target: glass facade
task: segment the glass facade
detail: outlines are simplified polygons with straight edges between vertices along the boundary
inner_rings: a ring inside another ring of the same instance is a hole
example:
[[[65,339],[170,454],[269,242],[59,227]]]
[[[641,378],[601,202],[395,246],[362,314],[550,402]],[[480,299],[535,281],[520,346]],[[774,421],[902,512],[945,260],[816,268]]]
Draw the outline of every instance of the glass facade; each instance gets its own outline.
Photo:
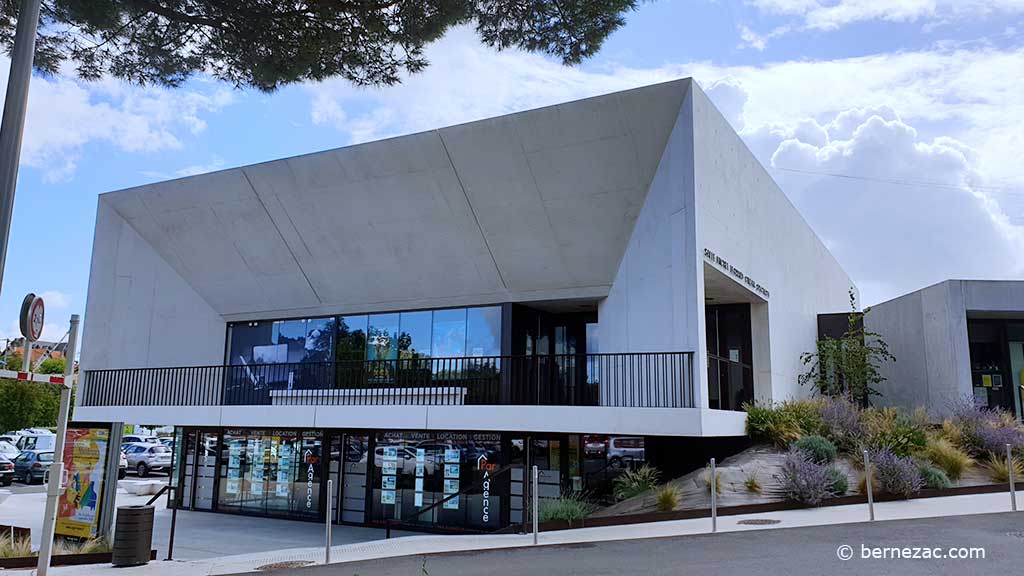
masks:
[[[709,405],[710,409],[741,410],[743,403],[754,400],[750,311],[749,304],[727,304],[706,307],[705,325],[708,362],[708,391]]]
[[[233,323],[229,326],[227,363],[231,365],[272,364],[337,361],[341,362],[428,358],[451,358],[501,356],[501,306],[429,310],[305,319]]]
[[[477,530],[495,530],[507,524],[505,508],[509,497],[509,473],[504,473],[491,479],[491,475],[500,470],[503,462],[501,435],[496,433],[458,433],[391,431],[376,433],[371,479],[371,520],[379,522],[389,519],[402,521],[406,524],[428,527],[456,527]]]
[[[230,429],[224,431],[221,447],[219,469],[219,486],[217,492],[217,509],[221,511],[296,518],[318,518],[320,513],[322,434],[317,431]]]

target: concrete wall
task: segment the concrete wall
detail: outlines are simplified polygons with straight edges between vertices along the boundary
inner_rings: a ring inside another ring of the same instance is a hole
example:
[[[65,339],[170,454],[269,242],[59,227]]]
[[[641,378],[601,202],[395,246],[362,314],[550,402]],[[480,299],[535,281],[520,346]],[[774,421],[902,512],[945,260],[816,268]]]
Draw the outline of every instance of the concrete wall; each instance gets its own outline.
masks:
[[[180,366],[219,364],[223,359],[225,322],[112,207],[101,197],[98,205],[93,252],[80,358],[83,369]]]
[[[842,312],[849,309],[848,291],[853,282],[785,195],[702,91],[697,87],[692,92],[695,181],[696,245],[687,247],[696,253],[698,262],[703,261],[703,249],[709,249],[769,291],[767,298],[739,282],[751,295],[754,348],[755,395],[760,399],[777,401],[807,395],[810,391],[799,386],[797,378],[803,369],[799,355],[813,350],[817,335],[817,314],[829,312]],[[699,373],[706,388],[707,359],[704,346],[697,346],[700,353]],[[697,303],[704,303],[704,268],[699,267]],[[698,334],[704,334],[704,308],[697,307]]]
[[[691,351],[701,348],[697,322],[699,303],[693,203],[693,168],[694,146],[691,96],[686,96],[638,217],[608,296],[598,305],[599,337],[603,352],[636,351],[659,352]],[[696,386],[696,406],[707,406],[700,386]],[[617,383],[601,383],[607,387]]]
[[[949,280],[874,306],[864,319],[866,328],[883,336],[896,360],[882,366],[882,374],[887,380],[878,387],[882,395],[873,400],[874,404],[885,406],[900,406],[911,409],[924,405],[939,417],[946,414],[951,403],[972,394],[967,318],[971,315],[994,317],[1016,316],[1024,319],[1024,282]]]

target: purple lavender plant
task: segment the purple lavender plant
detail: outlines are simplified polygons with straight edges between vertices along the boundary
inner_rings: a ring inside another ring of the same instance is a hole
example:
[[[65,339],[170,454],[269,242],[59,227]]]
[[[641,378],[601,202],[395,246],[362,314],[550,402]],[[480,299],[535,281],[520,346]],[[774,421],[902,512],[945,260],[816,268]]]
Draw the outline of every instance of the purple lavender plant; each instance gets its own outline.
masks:
[[[827,467],[813,462],[807,454],[799,449],[791,448],[784,461],[779,473],[774,475],[775,480],[780,484],[782,492],[788,499],[812,505],[818,505],[825,499],[833,496],[833,480],[829,475]]]
[[[831,440],[843,449],[853,449],[866,434],[860,421],[859,409],[854,403],[844,397],[827,397],[821,402],[820,417],[827,436]]]
[[[959,425],[963,433],[963,440],[970,452],[977,456],[990,452],[1002,454],[1006,444],[1010,444],[1014,449],[1019,451],[1024,450],[1024,429],[1018,425],[1010,424],[1011,419],[1006,418],[999,411],[976,406],[971,397],[965,397],[952,405],[950,414],[954,422]]]
[[[878,450],[871,457],[871,464],[874,472],[873,477],[882,491],[895,495],[907,498],[920,490],[924,484],[917,465],[911,457],[899,456],[888,450]]]

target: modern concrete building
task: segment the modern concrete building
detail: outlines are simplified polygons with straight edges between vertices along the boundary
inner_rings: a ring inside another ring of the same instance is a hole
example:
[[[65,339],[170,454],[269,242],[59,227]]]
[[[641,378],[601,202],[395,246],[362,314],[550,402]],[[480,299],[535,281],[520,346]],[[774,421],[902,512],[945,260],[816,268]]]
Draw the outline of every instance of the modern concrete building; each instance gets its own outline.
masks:
[[[184,507],[227,512],[374,523],[390,519],[425,528],[497,529],[523,520],[525,469],[541,467],[541,497],[567,490],[603,491],[614,470],[645,459],[671,471],[744,437],[744,401],[775,401],[807,394],[797,386],[800,353],[814,349],[818,314],[844,310],[851,280],[697,85],[686,79],[436,130],[104,194],[99,200],[81,363],[85,374],[76,419],[179,426],[175,480],[183,485]],[[339,507],[324,511],[325,479],[334,477]]]
[[[882,335],[897,360],[883,366],[883,374],[887,379],[879,388],[880,396],[873,400],[874,404],[910,407],[926,406],[938,417],[947,414],[954,403],[970,398],[979,406],[1005,409],[1020,419],[1024,389],[1024,281],[948,280],[875,306],[865,316],[865,328]]]

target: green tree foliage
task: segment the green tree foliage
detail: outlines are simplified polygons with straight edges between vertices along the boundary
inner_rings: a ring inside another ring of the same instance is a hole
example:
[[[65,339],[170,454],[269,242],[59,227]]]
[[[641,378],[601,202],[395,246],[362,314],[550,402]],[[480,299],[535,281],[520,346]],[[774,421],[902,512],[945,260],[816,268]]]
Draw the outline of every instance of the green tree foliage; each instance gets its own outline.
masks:
[[[43,374],[64,374],[66,363],[64,358],[51,358],[44,359],[37,367],[35,372]]]
[[[56,425],[59,408],[59,386],[21,380],[1,379],[0,384],[0,430],[6,431],[32,427],[52,427]]]
[[[11,355],[4,358],[6,369],[16,371],[20,371],[22,367],[22,358],[19,356]]]
[[[482,42],[496,49],[516,48],[552,55],[566,64],[576,64],[597,53],[606,37],[624,23],[624,14],[635,8],[638,0],[298,0],[286,2],[273,0],[43,0],[35,67],[53,75],[69,64],[84,79],[96,79],[108,74],[138,84],[176,86],[200,71],[238,86],[271,91],[287,84],[341,77],[357,85],[390,85],[400,82],[403,74],[419,72],[428,65],[423,49],[457,25],[473,26]],[[0,1],[0,42],[9,50],[12,43],[19,1]]]
[[[883,362],[895,361],[895,357],[889,352],[888,346],[879,334],[865,330],[863,320],[870,311],[867,307],[862,314],[857,314],[854,291],[851,287],[849,295],[852,312],[848,316],[848,329],[840,339],[826,337],[817,341],[816,351],[802,354],[801,359],[806,371],[797,378],[801,385],[811,384],[822,395],[835,397],[842,396],[864,402],[870,396],[879,394],[873,387],[886,379],[878,371]]]

